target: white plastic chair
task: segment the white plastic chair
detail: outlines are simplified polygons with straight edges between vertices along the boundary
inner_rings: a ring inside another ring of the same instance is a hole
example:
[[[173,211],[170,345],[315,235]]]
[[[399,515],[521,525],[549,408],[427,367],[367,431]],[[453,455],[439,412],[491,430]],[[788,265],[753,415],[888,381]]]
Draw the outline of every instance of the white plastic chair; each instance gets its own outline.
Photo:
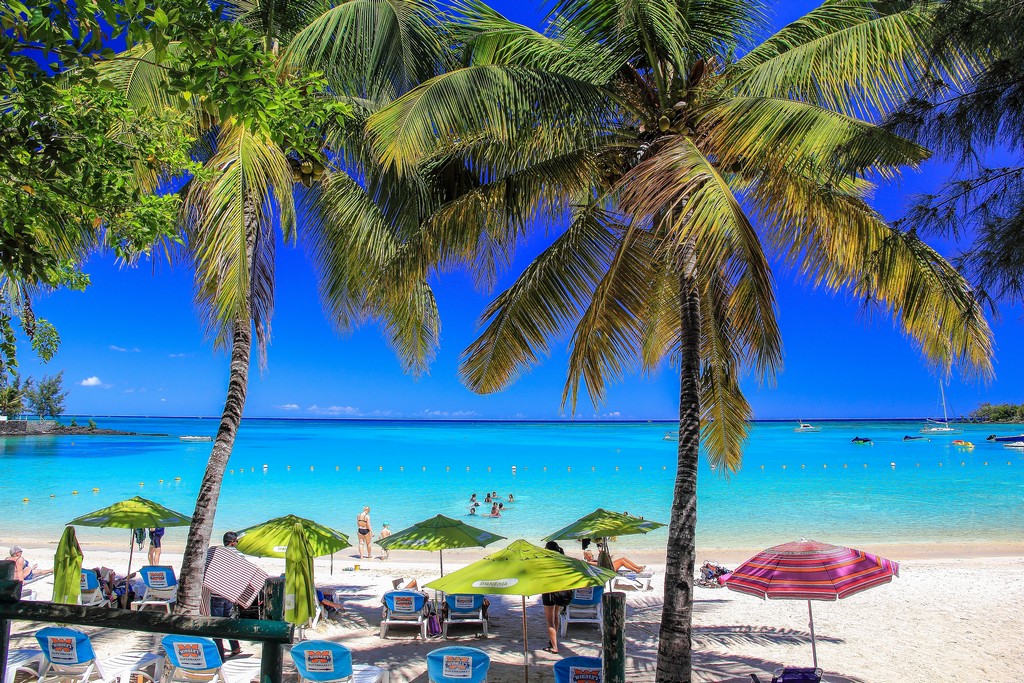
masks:
[[[107,658],[100,659],[96,656],[88,635],[80,631],[68,628],[48,627],[37,632],[36,638],[40,645],[45,659],[39,670],[38,683],[76,681],[80,683],[126,683],[130,675],[137,674],[154,683],[159,682],[162,672],[163,658],[149,652],[122,652]],[[151,667],[154,673],[148,675],[144,670]]]
[[[480,624],[485,638],[488,634],[488,621],[484,615],[484,595],[476,595],[448,594],[445,599],[448,610],[443,627],[443,637],[447,640],[449,624]]]
[[[603,616],[602,599],[604,588],[600,586],[596,587],[577,588],[573,592],[572,601],[565,608],[561,618],[560,635],[565,636],[568,626],[573,623],[577,624],[584,623],[598,624],[599,629],[603,634]]]
[[[653,572],[646,571],[640,572],[633,572],[625,570],[620,570],[617,576],[610,581],[610,590],[614,590],[625,589],[639,591],[650,591],[652,587]]]
[[[31,672],[37,679],[39,674],[39,668],[44,660],[43,651],[36,649],[12,649],[8,651],[4,680],[3,683],[14,683],[16,675],[19,671]]]
[[[110,606],[110,601],[107,597],[100,584],[95,572],[92,570],[82,569],[80,576],[80,586],[81,590],[79,600],[79,604],[85,606]]]
[[[148,607],[155,607],[165,610],[169,615],[176,600],[177,582],[173,568],[169,566],[144,566],[138,571],[145,586],[145,591],[142,599],[134,601],[131,605],[132,610],[142,610]]]
[[[389,591],[383,596],[384,606],[381,624],[380,638],[385,639],[389,625],[416,625],[420,630],[423,640],[427,640],[427,628],[426,597],[419,592],[411,591]]]
[[[215,642],[209,638],[168,635],[161,640],[168,660],[172,668],[166,679],[166,683],[174,682],[191,683],[249,683],[260,676],[260,660],[255,658],[235,659],[224,663]]]

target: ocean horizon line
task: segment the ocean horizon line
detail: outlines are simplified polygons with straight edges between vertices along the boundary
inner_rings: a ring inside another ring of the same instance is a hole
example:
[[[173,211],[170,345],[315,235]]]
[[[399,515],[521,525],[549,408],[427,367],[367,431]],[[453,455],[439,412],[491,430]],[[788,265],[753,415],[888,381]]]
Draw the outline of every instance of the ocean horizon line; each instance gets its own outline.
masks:
[[[403,417],[356,416],[283,416],[244,416],[242,421],[269,421],[371,423],[404,422],[415,423],[441,423],[445,424],[462,423],[468,424],[481,423],[558,424],[669,424],[678,424],[679,420],[672,418],[611,418],[597,419],[547,418],[535,419],[529,418]],[[749,421],[753,424],[767,424],[801,422],[920,422],[939,419],[935,416],[905,416],[901,417],[844,417],[756,418]],[[151,419],[160,420],[196,419],[207,420],[220,420],[220,415],[159,415],[68,413],[57,418]],[[950,422],[981,424],[986,423],[962,417],[949,417]],[[25,419],[33,420],[34,416]]]

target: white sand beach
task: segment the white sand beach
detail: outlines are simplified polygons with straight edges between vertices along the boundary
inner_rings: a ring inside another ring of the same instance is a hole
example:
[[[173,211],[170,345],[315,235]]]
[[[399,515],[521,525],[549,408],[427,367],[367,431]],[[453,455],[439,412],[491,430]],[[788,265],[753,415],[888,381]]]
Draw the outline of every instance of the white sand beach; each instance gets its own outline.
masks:
[[[846,682],[951,680],[965,672],[981,681],[1008,682],[1024,679],[1024,634],[1019,626],[1024,603],[1024,551],[1018,546],[945,547],[892,546],[866,549],[902,561],[900,577],[892,583],[834,603],[814,603],[819,662],[829,682]],[[811,665],[806,601],[763,601],[727,590],[696,588],[694,635],[696,680],[709,682],[748,683],[750,672],[764,676],[780,665]],[[383,665],[390,670],[392,683],[426,683],[425,654],[445,644],[440,638],[421,642],[413,628],[395,628],[384,641],[379,638],[380,597],[396,578],[417,578],[421,584],[437,576],[436,556],[413,552],[393,553],[390,560],[358,560],[347,551],[335,556],[333,575],[328,557],[316,560],[317,585],[344,592],[347,611],[338,621],[328,621],[305,637],[335,639],[353,650],[355,663]],[[633,557],[656,570],[653,590],[627,593],[628,681],[653,681],[662,595],[663,555],[652,551]],[[486,641],[467,626],[453,632],[449,642],[479,647],[492,656],[491,683],[511,683],[523,680],[520,598],[492,597],[490,636]],[[557,655],[543,651],[546,640],[539,597],[527,600],[531,681],[553,681],[551,664],[563,655],[597,655],[601,639],[595,626],[572,626]],[[157,637],[99,629],[94,635],[99,651],[154,647]],[[125,570],[128,552],[87,545],[84,567],[103,565]],[[26,557],[46,568],[52,564],[53,543],[23,543]],[[12,647],[31,647],[38,624],[14,623]],[[731,566],[751,555],[744,550],[720,550],[700,553],[700,561],[711,558]],[[446,552],[445,565],[448,572],[486,554],[485,550]],[[253,559],[271,573],[283,572],[283,560]],[[181,555],[168,548],[162,560],[179,567]],[[48,589],[46,579],[32,586],[46,598]],[[255,645],[242,644],[248,655],[259,656]]]

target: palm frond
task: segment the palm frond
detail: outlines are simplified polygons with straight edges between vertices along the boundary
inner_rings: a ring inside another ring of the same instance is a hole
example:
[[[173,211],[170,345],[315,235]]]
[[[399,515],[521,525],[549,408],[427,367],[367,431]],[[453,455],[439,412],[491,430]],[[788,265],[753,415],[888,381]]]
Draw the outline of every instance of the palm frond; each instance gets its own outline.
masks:
[[[484,65],[464,68],[432,78],[370,117],[367,122],[367,132],[372,149],[383,165],[404,173],[438,150],[461,144],[464,139],[475,140],[485,137],[496,143],[514,143],[539,128],[551,135],[563,134],[578,137],[578,131],[603,130],[601,116],[606,97],[601,89],[567,77],[519,67]]]
[[[832,186],[820,185],[806,177],[777,172],[765,176],[750,195],[751,201],[769,229],[776,247],[813,283],[835,291],[846,290],[868,302],[875,302],[891,314],[906,334],[916,342],[926,360],[947,371],[955,363],[965,371],[986,377],[992,374],[992,335],[980,305],[969,284],[951,265],[913,233],[894,229],[860,197],[851,196]]]
[[[635,363],[639,366],[643,335],[642,328],[642,317],[647,289],[652,277],[652,266],[656,253],[649,235],[634,227],[628,227],[619,240],[616,252],[607,267],[573,333],[567,378],[563,388],[562,403],[575,413],[581,381],[585,385],[595,407],[604,401],[608,384],[623,377],[627,364]]]
[[[347,0],[328,9],[295,35],[288,47],[283,64],[324,72],[335,92],[377,101],[390,101],[444,69],[448,58],[447,47],[438,29],[438,21],[444,14],[429,0]]]
[[[213,173],[209,179],[191,183],[184,204],[184,224],[190,256],[194,263],[198,303],[205,312],[207,330],[219,347],[228,343],[233,324],[251,324],[255,326],[257,346],[263,359],[274,302],[274,223],[279,222],[286,236],[290,236],[295,224],[291,171],[286,158],[270,140],[254,134],[243,126],[229,122],[220,129],[216,154],[207,162]]]
[[[927,50],[930,22],[921,4],[913,3],[895,11],[878,10],[882,4],[865,0],[838,0],[826,4],[786,27],[733,65],[719,87],[730,90],[740,96],[773,97],[800,99],[844,113],[867,118],[878,112],[890,111],[913,95],[914,84],[931,69],[938,68],[964,79],[971,69],[967,60],[950,59],[946,64],[931,63]]]
[[[513,284],[490,303],[482,316],[482,321],[489,321],[477,339],[463,353],[459,376],[467,386],[478,393],[490,393],[504,389],[549,352],[550,340],[560,335],[573,324],[599,281],[615,249],[617,237],[611,226],[612,219],[594,206],[578,213],[566,230],[526,268]]]

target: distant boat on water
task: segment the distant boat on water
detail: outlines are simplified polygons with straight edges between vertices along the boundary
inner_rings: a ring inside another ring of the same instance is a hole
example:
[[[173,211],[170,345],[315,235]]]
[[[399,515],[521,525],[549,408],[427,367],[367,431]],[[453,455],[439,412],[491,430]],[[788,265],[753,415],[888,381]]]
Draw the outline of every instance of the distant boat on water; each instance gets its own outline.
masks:
[[[208,442],[212,441],[212,437],[208,436],[187,435],[179,436],[180,442]]]
[[[986,438],[987,441],[998,442],[1024,442],[1024,434],[1020,435],[1008,436],[998,436],[994,434],[987,437]]]
[[[1007,443],[1004,443],[1004,447],[1014,449],[1020,449],[1024,450],[1024,440],[1020,441]]]
[[[906,435],[902,438],[904,442],[910,442],[919,441],[928,442],[931,440],[924,436],[918,436]]]
[[[949,422],[946,400],[944,393],[944,388],[941,380],[939,383],[940,394],[943,412],[943,420],[938,420],[928,419],[929,424],[920,430],[919,433],[924,434],[947,435],[962,434],[962,429],[950,425]]]
[[[818,432],[822,431],[820,427],[816,427],[808,423],[805,423],[801,421],[798,421],[798,427],[792,430],[797,433]]]
[[[870,438],[858,437],[854,437],[851,441],[851,443],[860,445],[867,444],[872,444],[872,440]]]
[[[665,433],[663,437],[663,441],[678,441],[678,432],[670,432]]]

